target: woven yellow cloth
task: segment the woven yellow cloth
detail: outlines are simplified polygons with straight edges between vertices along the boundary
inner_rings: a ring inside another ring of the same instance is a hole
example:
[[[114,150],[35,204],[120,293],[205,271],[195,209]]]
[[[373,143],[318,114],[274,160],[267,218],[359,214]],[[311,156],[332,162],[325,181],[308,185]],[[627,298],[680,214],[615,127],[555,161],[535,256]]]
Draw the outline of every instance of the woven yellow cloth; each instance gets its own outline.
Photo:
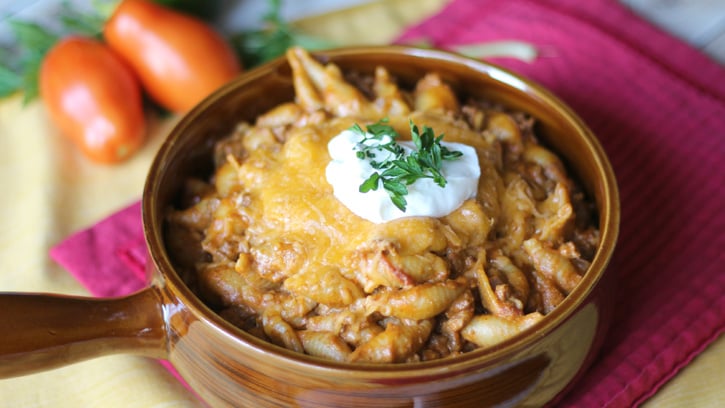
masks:
[[[67,273],[49,259],[47,250],[70,234],[88,226],[139,199],[149,165],[164,136],[178,118],[173,117],[151,123],[149,140],[143,149],[129,161],[120,165],[104,166],[90,163],[52,126],[42,105],[36,102],[24,108],[18,97],[0,101],[0,183],[3,194],[0,205],[0,291],[11,291],[86,294],[85,290]],[[41,373],[0,381],[0,407],[198,407],[203,405],[156,361],[127,355],[115,355],[100,358]],[[298,25],[308,33],[333,39],[342,44],[387,44],[405,27],[434,13],[445,4],[445,0],[395,0],[376,2],[299,21]],[[725,371],[721,362],[725,361],[725,340],[720,339],[679,374],[645,405],[656,407],[715,407],[725,400],[725,388],[721,386]],[[369,24],[375,20],[374,30]]]

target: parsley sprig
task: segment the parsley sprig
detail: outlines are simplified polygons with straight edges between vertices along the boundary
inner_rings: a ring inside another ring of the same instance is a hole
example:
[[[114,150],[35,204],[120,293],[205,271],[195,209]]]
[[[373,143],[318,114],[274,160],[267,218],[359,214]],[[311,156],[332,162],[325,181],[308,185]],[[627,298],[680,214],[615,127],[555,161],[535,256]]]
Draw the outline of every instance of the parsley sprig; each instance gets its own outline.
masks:
[[[388,120],[384,119],[374,124],[368,125],[365,132],[357,123],[349,129],[363,137],[355,147],[357,157],[362,160],[368,160],[370,164],[375,170],[359,187],[359,191],[363,193],[377,190],[381,185],[388,194],[393,204],[404,213],[408,204],[405,197],[408,193],[408,186],[420,179],[427,178],[433,179],[436,184],[442,188],[446,186],[447,182],[441,171],[443,162],[457,159],[463,155],[460,151],[450,150],[441,144],[444,134],[436,136],[432,128],[425,125],[420,129],[410,120],[411,138],[417,150],[408,152],[396,141],[400,136],[394,128],[387,124]]]

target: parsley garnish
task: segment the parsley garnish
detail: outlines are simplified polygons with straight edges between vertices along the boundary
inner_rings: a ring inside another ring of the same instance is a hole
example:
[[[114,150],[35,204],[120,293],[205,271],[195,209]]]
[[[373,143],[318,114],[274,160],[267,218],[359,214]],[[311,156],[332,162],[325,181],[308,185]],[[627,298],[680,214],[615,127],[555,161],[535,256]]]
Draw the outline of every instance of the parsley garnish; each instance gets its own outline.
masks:
[[[436,137],[433,129],[425,125],[422,126],[422,131],[410,120],[411,137],[416,149],[409,153],[400,145],[396,141],[400,136],[391,125],[386,124],[388,120],[384,119],[367,127],[365,132],[357,123],[349,129],[363,137],[355,147],[357,157],[362,160],[368,160],[370,164],[376,171],[359,186],[359,191],[363,193],[376,190],[382,185],[383,189],[387,192],[393,204],[405,213],[407,202],[405,197],[408,193],[407,186],[420,179],[427,178],[433,179],[438,186],[445,187],[447,181],[441,173],[442,163],[447,160],[454,160],[462,156],[461,152],[448,149],[440,143],[443,138],[443,134]],[[382,160],[377,159],[382,156]]]

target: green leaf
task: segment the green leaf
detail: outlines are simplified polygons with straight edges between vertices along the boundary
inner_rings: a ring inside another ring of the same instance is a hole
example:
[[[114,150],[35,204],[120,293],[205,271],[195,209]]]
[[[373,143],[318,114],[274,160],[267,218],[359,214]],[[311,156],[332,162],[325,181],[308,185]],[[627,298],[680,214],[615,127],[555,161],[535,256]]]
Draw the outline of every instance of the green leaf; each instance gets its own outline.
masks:
[[[409,174],[409,172],[401,167],[394,166],[388,168],[381,173],[381,176],[385,178],[398,178],[403,177]]]
[[[21,48],[27,50],[33,50],[31,52],[44,53],[54,45],[58,38],[57,35],[36,23],[17,20],[10,20],[8,23]]]
[[[293,44],[299,46],[307,50],[311,50],[311,51],[324,49],[336,47],[340,45],[340,44],[321,38],[314,36],[307,35],[293,30],[292,33]]]
[[[3,66],[0,66],[0,98],[7,97],[15,93],[21,89],[23,82],[21,76],[9,69]],[[5,61],[4,56],[3,57],[3,61]]]
[[[293,46],[300,46],[309,50],[313,50],[333,47],[337,45],[333,42],[312,36],[306,35],[297,31],[281,18],[281,0],[268,0],[269,9],[262,18],[266,25],[263,29],[238,33],[230,37],[230,41],[247,67],[253,67],[283,55],[287,49]]]
[[[355,123],[348,129],[350,130],[357,134],[361,136],[363,136],[365,135],[365,131],[361,128],[359,124]]]
[[[417,126],[410,120],[409,124],[411,132],[411,138],[414,143],[414,144],[418,150],[422,150],[422,141]]]
[[[245,66],[250,68],[261,64],[284,54],[288,48],[292,45],[292,41],[284,31],[280,31],[273,28],[264,30],[244,33],[236,35],[231,37],[231,42],[244,62]]]
[[[380,175],[376,172],[375,172],[359,186],[359,192],[364,193],[377,190],[379,185]]]
[[[60,19],[63,24],[64,31],[75,34],[99,38],[102,36],[102,32],[105,21],[105,17],[95,10],[89,13],[84,13],[76,9],[66,0],[62,3],[61,8]]]
[[[393,127],[387,124],[388,120],[385,118],[373,124],[367,126],[367,132],[373,135],[377,140],[381,140],[385,136],[389,136],[395,139],[399,136]]]
[[[263,17],[264,21],[269,22],[278,23],[282,23],[281,16],[281,4],[282,4],[281,0],[269,0],[267,1],[269,9]]]
[[[442,147],[442,156],[443,160],[454,160],[462,156],[462,152],[458,151],[451,151],[447,149],[444,147]]]
[[[407,200],[402,196],[395,195],[391,195],[390,198],[391,198],[391,202],[399,209],[404,212],[406,211],[407,205]]]
[[[23,102],[25,106],[38,97],[39,93],[38,79],[40,68],[40,63],[36,63],[38,64],[29,65],[26,69],[23,76],[23,89],[24,93]]]
[[[387,180],[383,179],[383,186],[387,191],[397,195],[403,196],[408,194],[408,190],[405,184],[399,181],[395,180]]]
[[[17,42],[15,57],[16,65],[7,69],[15,74],[14,78],[6,71],[3,76],[3,92],[0,92],[0,96],[7,96],[15,91],[21,90],[24,94],[23,103],[27,104],[38,96],[38,73],[40,65],[45,54],[56,42],[58,38],[56,34],[36,23],[16,20],[9,20],[8,22]]]

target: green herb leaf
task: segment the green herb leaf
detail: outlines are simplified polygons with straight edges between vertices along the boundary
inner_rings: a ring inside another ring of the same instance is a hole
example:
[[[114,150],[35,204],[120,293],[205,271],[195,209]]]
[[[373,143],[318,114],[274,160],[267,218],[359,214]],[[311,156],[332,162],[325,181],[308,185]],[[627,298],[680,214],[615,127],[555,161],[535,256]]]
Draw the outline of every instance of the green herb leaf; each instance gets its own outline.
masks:
[[[75,9],[67,0],[62,3],[61,8],[60,19],[65,30],[75,34],[99,38],[102,37],[102,30],[105,23],[106,17],[100,13],[99,9],[93,9],[91,12],[85,13]]]
[[[391,195],[390,197],[393,204],[399,209],[404,212],[406,212],[405,211],[407,207],[407,200],[401,195]]]
[[[389,136],[394,139],[398,137],[397,133],[393,127],[387,124],[389,119],[385,118],[375,123],[367,126],[367,132],[373,135],[378,140],[382,139],[385,136]]]
[[[375,172],[359,186],[359,192],[364,193],[377,190],[379,186],[380,174]]]
[[[21,77],[10,69],[0,65],[0,99],[11,95],[20,90],[23,82]],[[3,60],[6,60],[3,55]]]
[[[423,126],[422,131],[410,120],[411,137],[417,150],[407,153],[403,147],[395,141],[400,137],[393,127],[387,124],[387,118],[375,123],[367,126],[365,131],[356,123],[349,129],[361,136],[360,142],[354,147],[357,157],[362,160],[369,160],[371,167],[382,172],[375,172],[360,185],[359,191],[363,193],[377,190],[381,184],[396,207],[405,212],[407,205],[405,197],[408,193],[408,186],[423,178],[433,179],[435,183],[444,188],[447,182],[441,172],[443,161],[457,159],[463,155],[458,151],[452,151],[441,145],[443,135],[436,137],[433,129],[427,126]],[[378,157],[376,153],[386,153],[386,159],[382,161],[372,160]]]
[[[40,25],[36,23],[17,20],[9,20],[9,24],[12,32],[18,41],[20,47],[21,47],[32,53],[44,53],[54,45],[58,38],[58,36]]]
[[[3,88],[0,96],[8,96],[18,91],[22,91],[24,95],[23,103],[27,104],[38,96],[38,74],[43,57],[58,39],[58,35],[50,31],[46,28],[36,23],[16,20],[9,20],[9,24],[14,36],[17,40],[16,65],[11,67],[6,67],[5,77],[8,81],[3,81]],[[15,73],[15,78],[11,77],[9,73]]]
[[[260,30],[244,32],[231,36],[230,40],[247,67],[253,67],[283,55],[287,49],[293,46],[300,46],[308,50],[314,50],[335,47],[336,43],[319,38],[303,34],[294,29],[285,21],[281,17],[281,0],[268,0],[269,10],[263,17],[264,27]]]
[[[38,97],[39,91],[38,79],[40,68],[40,62],[29,66],[23,74],[23,104],[26,105]]]

